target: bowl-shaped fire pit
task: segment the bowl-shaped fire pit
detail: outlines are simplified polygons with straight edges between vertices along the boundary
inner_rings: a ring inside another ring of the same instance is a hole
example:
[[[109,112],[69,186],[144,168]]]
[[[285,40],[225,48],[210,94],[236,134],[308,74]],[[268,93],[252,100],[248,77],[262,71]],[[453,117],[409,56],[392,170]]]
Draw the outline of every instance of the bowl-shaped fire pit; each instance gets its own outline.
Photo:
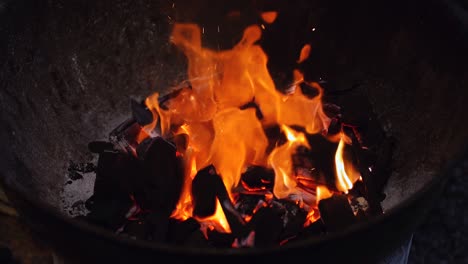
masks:
[[[441,1],[408,4],[399,1],[383,4],[361,1],[346,4],[327,1],[237,1],[233,4],[207,0],[188,3],[181,1],[50,1],[41,4],[25,0],[6,3],[0,8],[2,32],[6,37],[2,45],[0,137],[3,149],[0,155],[0,174],[8,195],[24,220],[60,253],[80,263],[121,262],[145,263],[165,259],[175,262],[200,261],[295,261],[376,263],[402,244],[426,215],[444,186],[447,171],[467,148],[464,103],[468,98],[466,90],[468,34],[461,9]]]

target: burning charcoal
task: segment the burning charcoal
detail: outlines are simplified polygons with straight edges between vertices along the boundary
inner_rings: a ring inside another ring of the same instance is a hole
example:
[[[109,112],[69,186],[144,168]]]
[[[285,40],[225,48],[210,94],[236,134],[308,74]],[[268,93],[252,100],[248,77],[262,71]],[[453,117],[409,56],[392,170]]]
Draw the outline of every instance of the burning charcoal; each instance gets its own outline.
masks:
[[[153,115],[151,111],[147,108],[144,102],[138,102],[134,99],[131,99],[131,102],[132,116],[135,120],[140,126],[144,126],[152,123],[153,119]]]
[[[109,134],[109,140],[114,146],[118,150],[132,154],[134,153],[134,149],[138,146],[138,138],[141,132],[142,132],[141,127],[132,117],[122,123]]]
[[[222,233],[215,230],[208,230],[207,233],[209,243],[217,248],[229,248],[231,247],[233,243],[235,238],[233,234],[229,233]]]
[[[369,213],[374,215],[382,213],[382,208],[380,203],[382,199],[382,194],[377,191],[377,186],[374,177],[375,176],[369,169],[371,164],[367,159],[366,151],[362,147],[359,140],[356,135],[355,131],[352,127],[344,126],[343,129],[346,134],[351,138],[352,142],[351,146],[356,159],[356,163],[364,183],[365,187],[366,193],[365,197],[369,204]]]
[[[193,203],[194,207],[193,214],[194,216],[203,217],[207,217],[212,215],[215,213],[216,205],[216,198],[218,193],[222,192],[224,185],[220,177],[216,173],[215,168],[211,165],[198,171],[195,177],[192,182],[192,191]]]
[[[105,151],[115,151],[114,146],[115,145],[111,143],[106,141],[95,141],[88,143],[88,148],[92,153],[96,153],[99,154]]]
[[[135,186],[134,196],[139,205],[144,209],[151,210],[156,213],[169,217],[175,206],[179,198],[184,178],[183,160],[177,156],[175,147],[161,137],[154,137],[148,144],[148,148],[140,158],[141,160],[142,171],[135,179]]]
[[[253,100],[242,106],[239,108],[242,110],[249,108],[254,108],[256,111],[256,117],[260,120],[264,119],[263,118],[263,113],[262,113],[260,108],[256,102],[255,101],[255,97]]]
[[[133,204],[133,201],[127,196],[101,197],[91,196],[86,203],[86,207],[91,211],[86,215],[86,220],[94,224],[102,226],[110,229],[115,231],[119,228],[124,224],[126,220],[126,216],[129,210]]]
[[[260,166],[250,166],[241,176],[241,180],[244,186],[248,190],[272,190],[274,183],[274,176],[275,178],[274,170]]]
[[[318,172],[323,175],[325,181],[327,186],[332,189],[336,188],[335,181],[335,168],[334,159],[336,151],[338,144],[328,140],[320,134],[314,134],[306,136],[309,144],[311,148],[308,152],[311,161],[313,161],[313,165]]]
[[[199,215],[208,216],[214,214],[216,207],[216,196],[218,199],[231,229],[231,230],[235,237],[241,238],[246,235],[248,230],[245,227],[245,222],[239,212],[235,208],[231,201],[225,186],[221,178],[217,173],[214,166],[209,165],[198,172],[192,183],[192,193],[194,208],[194,215],[201,216]]]
[[[169,222],[169,226],[168,230],[167,241],[169,243],[180,245],[184,243],[189,238],[192,233],[199,230],[200,229],[200,225],[198,221],[193,218],[189,218],[186,220],[182,221],[171,218]]]
[[[149,138],[145,138],[142,142],[140,142],[136,148],[135,153],[136,151],[136,155],[139,159],[143,160],[144,157],[146,153],[151,145],[153,141],[153,138],[147,137]]]
[[[245,193],[239,193],[237,196],[235,203],[235,207],[236,209],[241,215],[246,216],[251,216],[254,214],[254,210],[260,206],[261,205],[265,203],[265,195],[260,195]]]
[[[94,188],[94,195],[100,197],[123,196],[127,197],[133,192],[133,178],[139,174],[140,168],[137,160],[133,157],[124,153],[112,152],[104,152],[99,155],[96,172],[96,176]]]
[[[278,245],[281,233],[283,229],[283,221],[281,213],[277,210],[271,207],[261,207],[253,216],[249,224],[250,228],[255,232],[255,247],[265,247],[269,246]]]
[[[349,203],[346,195],[335,194],[331,197],[326,199],[320,200],[318,207],[320,212],[321,218],[328,232],[332,232],[336,231],[341,230],[354,223],[356,220],[351,207]]]
[[[320,164],[316,164],[316,162],[313,158],[312,152],[308,149],[304,147],[298,147],[295,152],[292,156],[292,161],[294,170],[294,174],[299,185],[306,188],[314,189],[318,184],[325,185],[327,184],[327,180],[325,176],[318,168],[322,166]]]
[[[191,85],[189,82],[185,82],[187,83],[184,83],[178,88],[160,97],[159,97],[158,101],[159,103],[159,107],[160,107],[165,110],[168,110],[166,103],[172,99],[177,97],[181,92],[187,89],[191,89]]]
[[[287,200],[277,200],[272,203],[273,207],[280,213],[283,223],[283,228],[280,239],[288,239],[292,237],[297,235],[302,229],[306,220],[307,214],[305,210],[301,208],[294,202]]]

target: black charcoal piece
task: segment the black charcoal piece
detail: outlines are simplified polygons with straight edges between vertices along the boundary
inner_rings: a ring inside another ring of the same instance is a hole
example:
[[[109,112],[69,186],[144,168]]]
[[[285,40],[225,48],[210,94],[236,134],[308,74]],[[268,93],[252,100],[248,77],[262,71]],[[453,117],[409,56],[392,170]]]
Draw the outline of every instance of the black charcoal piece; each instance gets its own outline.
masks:
[[[279,245],[280,235],[283,229],[283,221],[281,213],[277,210],[271,207],[261,207],[253,216],[249,223],[249,227],[255,232],[255,247],[266,247],[268,246]]]
[[[225,186],[220,176],[218,175],[214,166],[209,165],[198,172],[192,183],[192,193],[194,208],[194,215],[200,216],[201,215],[210,216],[215,212],[216,204],[216,197],[218,199],[234,236],[241,238],[249,232],[245,227],[245,222],[240,213],[235,208],[231,201]]]
[[[126,216],[133,203],[129,196],[98,197],[93,195],[86,203],[86,207],[91,210],[86,216],[86,220],[92,223],[109,229],[115,231],[121,227],[126,221]]]
[[[123,152],[128,152],[126,153],[132,154],[139,143],[137,142],[138,136],[141,132],[141,126],[133,118],[129,118],[123,122],[109,134],[109,141],[113,144],[115,148]]]
[[[139,159],[143,159],[146,154],[147,151],[151,145],[153,141],[153,138],[149,137],[147,138],[146,138],[142,141],[138,145],[136,148],[136,155]]]
[[[224,185],[221,178],[216,172],[214,166],[210,165],[198,171],[192,182],[192,192],[193,204],[194,208],[193,213],[194,216],[203,217],[207,217],[212,215],[215,213],[216,205],[216,199],[219,193],[223,191]]]
[[[144,102],[139,102],[134,99],[131,99],[131,104],[132,116],[135,120],[140,126],[144,126],[152,123],[153,119],[153,115],[151,111],[147,108]]]
[[[241,215],[246,216],[252,216],[254,212],[253,211],[261,204],[265,203],[265,195],[259,195],[247,193],[239,193],[236,198],[235,203],[235,207],[236,209]]]
[[[134,178],[139,174],[141,170],[138,161],[130,155],[124,153],[114,152],[104,152],[99,155],[96,172],[96,176],[94,188],[94,195],[106,197],[115,196],[128,196],[132,193],[133,189]]]
[[[170,218],[169,222],[167,238],[167,242],[173,244],[179,245],[184,244],[186,240],[188,240],[191,234],[196,231],[200,229],[200,225],[198,221],[193,218],[189,218],[183,221],[171,218]]]
[[[308,154],[316,170],[320,173],[323,178],[321,184],[326,183],[325,185],[334,190],[336,190],[335,177],[335,162],[334,160],[338,144],[330,141],[320,134],[310,134],[306,135],[308,142],[311,147]]]
[[[104,141],[93,141],[88,143],[88,148],[92,153],[96,153],[99,154],[105,151],[115,151],[114,144],[110,142]]]
[[[284,207],[286,210],[282,217],[284,226],[280,236],[281,240],[288,239],[297,235],[303,229],[305,221],[307,216],[307,212],[301,208],[295,203],[289,201],[285,201]]]
[[[175,147],[163,138],[159,137],[154,137],[148,145],[148,148],[142,157],[139,157],[141,161],[142,171],[133,179],[135,182],[134,196],[140,206],[144,209],[150,210],[161,215],[169,216],[178,202],[184,178],[183,160],[177,156]]]
[[[320,200],[318,207],[320,212],[321,220],[324,224],[326,228],[327,232],[335,232],[343,229],[353,224],[356,220],[354,214],[346,196],[347,195],[335,194],[331,197],[326,199]]]
[[[351,138],[352,144],[351,145],[357,167],[362,177],[365,188],[365,197],[369,204],[369,208],[368,212],[373,215],[381,214],[383,212],[382,208],[381,203],[383,197],[381,192],[377,188],[375,174],[371,172],[370,168],[372,164],[367,158],[368,156],[365,149],[363,149],[358,137],[357,137],[354,127],[344,126],[343,129],[346,134]]]
[[[207,232],[208,240],[210,244],[217,248],[231,248],[235,238],[233,234],[229,233],[222,233],[215,230],[208,230]]]
[[[342,127],[341,129],[342,124],[340,119],[338,118],[332,118],[328,128],[327,135],[330,136],[338,134],[341,131]]]
[[[273,169],[262,167],[264,166],[250,166],[241,176],[241,180],[244,186],[248,190],[271,190],[273,189],[275,174]]]

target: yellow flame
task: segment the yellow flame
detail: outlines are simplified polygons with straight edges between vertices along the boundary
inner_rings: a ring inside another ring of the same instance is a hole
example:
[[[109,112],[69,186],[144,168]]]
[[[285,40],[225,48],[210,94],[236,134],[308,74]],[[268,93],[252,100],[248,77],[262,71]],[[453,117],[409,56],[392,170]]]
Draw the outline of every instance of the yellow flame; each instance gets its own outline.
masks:
[[[144,129],[150,131],[159,123],[163,135],[182,133],[187,134],[189,138],[188,147],[183,156],[186,161],[185,184],[176,209],[172,214],[174,218],[185,219],[192,215],[191,198],[191,182],[197,173],[197,169],[213,164],[220,175],[231,198],[231,190],[239,183],[241,173],[249,165],[271,166],[275,172],[274,194],[279,198],[283,198],[296,191],[296,180],[292,172],[291,156],[298,146],[310,147],[304,134],[288,128],[295,125],[304,127],[307,133],[319,133],[329,126],[330,119],[323,113],[321,100],[323,91],[318,83],[308,84],[318,91],[318,95],[312,98],[305,96],[297,85],[304,81],[304,75],[298,70],[293,70],[296,90],[285,95],[276,88],[267,66],[268,58],[258,42],[262,34],[261,26],[253,25],[246,28],[240,41],[231,50],[215,51],[202,46],[202,30],[198,25],[178,23],[174,25],[170,40],[187,56],[187,74],[191,85],[184,88],[173,98],[165,103],[165,107],[160,107],[157,93],[147,97],[146,104],[153,114],[155,121]],[[269,142],[263,129],[272,125],[280,125],[288,139],[287,143],[274,149],[270,154],[265,153]],[[265,24],[273,23],[278,15],[275,11],[262,14]],[[259,108],[263,118],[259,121],[255,108],[242,109],[243,105],[254,102]],[[210,222],[217,218],[220,223],[213,226],[226,230],[222,223],[222,210],[211,217]],[[298,60],[305,60],[310,54],[310,45],[305,45]]]
[[[345,142],[343,138],[343,136],[341,136],[341,138],[339,142],[335,156],[335,165],[337,181],[337,189],[345,193],[349,193],[347,191],[353,187],[353,183],[349,176],[348,175],[345,168],[345,163],[343,157],[343,151],[345,146]]]
[[[273,187],[273,194],[280,199],[285,198],[292,194],[296,193],[299,190],[296,190],[297,183],[292,171],[293,167],[292,160],[292,155],[296,152],[297,147],[302,146],[310,148],[307,139],[303,133],[295,131],[287,126],[282,124],[281,128],[286,135],[288,142],[274,149],[271,153],[268,159],[269,165],[275,170],[275,183]]]

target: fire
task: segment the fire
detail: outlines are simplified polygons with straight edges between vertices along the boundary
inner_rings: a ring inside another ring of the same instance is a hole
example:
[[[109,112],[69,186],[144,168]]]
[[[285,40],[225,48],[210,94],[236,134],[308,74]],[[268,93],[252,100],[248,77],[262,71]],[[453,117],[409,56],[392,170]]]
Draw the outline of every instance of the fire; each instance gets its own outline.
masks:
[[[270,155],[268,160],[270,166],[274,168],[275,174],[275,182],[273,190],[274,195],[278,198],[285,198],[292,194],[299,192],[296,188],[297,183],[292,172],[292,162],[291,158],[294,153],[299,146],[304,146],[310,149],[310,147],[304,134],[299,132],[297,132],[284,125],[280,127],[285,132],[288,142],[285,144],[274,149]]]
[[[316,188],[316,193],[317,199],[316,197],[317,204],[318,206],[319,201],[325,199],[326,199],[332,196],[333,194],[326,186],[322,185],[318,185]]]
[[[216,208],[215,213],[211,216],[204,218],[199,218],[195,217],[196,220],[200,222],[202,226],[201,229],[204,233],[205,237],[207,237],[207,231],[208,229],[213,230],[213,229],[226,233],[231,233],[231,230],[228,222],[225,216],[219,200],[217,200],[216,203]]]
[[[360,175],[349,162],[346,162],[344,158],[344,149],[345,145],[346,137],[342,132],[340,135],[340,139],[335,156],[335,165],[337,181],[337,186],[336,184],[337,189],[345,193],[348,193],[348,190],[352,189],[353,183],[357,181],[360,177]]]
[[[199,26],[192,24],[182,24],[178,23],[174,25],[170,41],[184,53],[188,60],[187,72],[190,83],[179,90],[176,96],[164,102],[164,107],[160,105],[160,95],[156,93],[148,97],[145,102],[154,115],[154,122],[144,127],[145,134],[150,135],[158,125],[162,136],[172,136],[183,133],[189,136],[188,148],[182,154],[186,163],[185,182],[178,204],[171,217],[184,220],[192,216],[191,182],[197,173],[197,169],[213,165],[221,177],[231,199],[233,189],[239,185],[241,173],[250,165],[259,165],[271,168],[276,172],[273,193],[278,199],[285,198],[303,191],[298,189],[291,158],[298,147],[310,148],[305,133],[313,134],[325,132],[331,122],[322,109],[322,89],[318,83],[307,83],[309,87],[316,89],[318,95],[311,98],[303,95],[300,84],[305,82],[302,72],[294,70],[294,82],[287,93],[282,93],[275,86],[267,67],[268,57],[257,42],[263,33],[259,26],[253,25],[245,29],[242,39],[231,50],[215,51],[202,47],[202,33]],[[351,188],[356,174],[351,172],[343,158],[344,141],[342,136],[339,143],[335,158],[339,190],[346,192]],[[203,225],[224,232],[230,232],[229,226],[218,200],[215,214],[207,218],[197,219]],[[269,142],[264,130],[277,124],[287,137],[287,143],[275,147],[271,152],[267,153]],[[297,62],[300,63],[307,59],[312,47],[308,44],[302,48]],[[260,15],[267,24],[274,23],[278,12],[267,12]],[[325,186],[317,186],[317,202],[331,193]],[[311,207],[308,215],[309,223],[319,218],[317,207]],[[306,132],[298,132],[290,127],[301,126]]]

